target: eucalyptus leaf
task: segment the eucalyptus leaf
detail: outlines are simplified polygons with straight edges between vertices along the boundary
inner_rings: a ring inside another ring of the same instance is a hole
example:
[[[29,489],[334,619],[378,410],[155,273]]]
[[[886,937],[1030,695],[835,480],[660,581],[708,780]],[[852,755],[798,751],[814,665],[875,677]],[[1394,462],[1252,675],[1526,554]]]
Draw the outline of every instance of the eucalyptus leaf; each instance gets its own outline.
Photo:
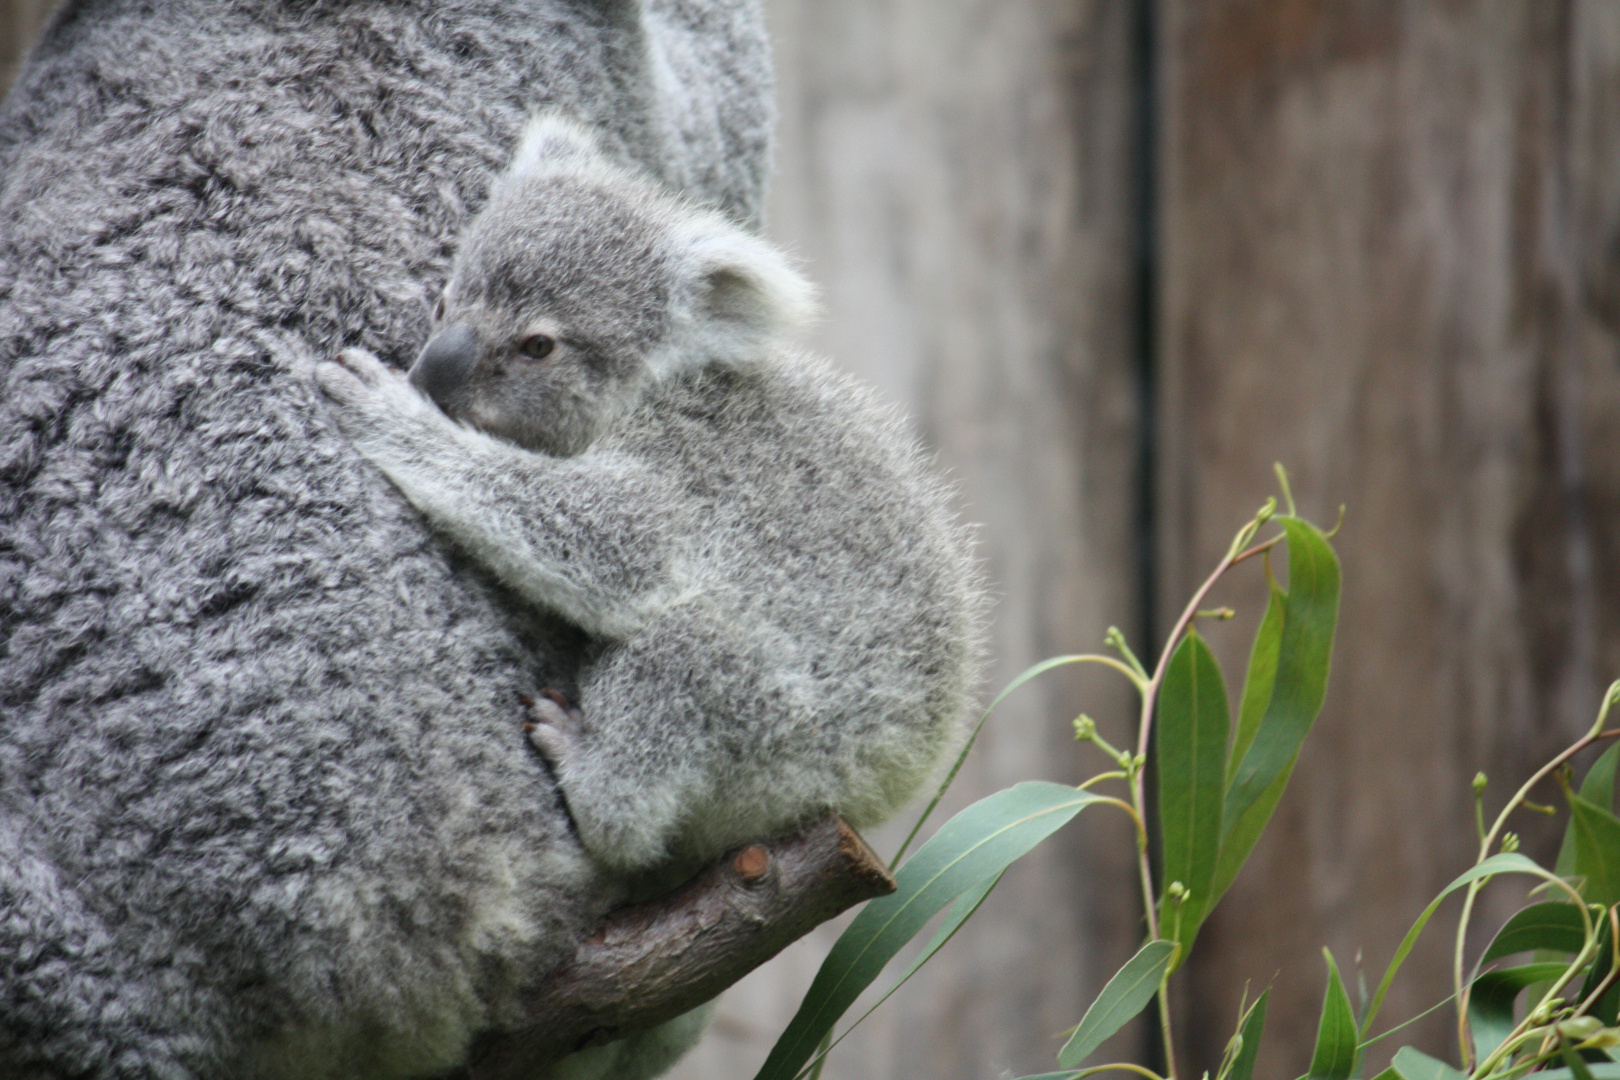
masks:
[[[1239,718],[1228,763],[1227,781],[1229,785],[1238,764],[1251,746],[1272,695],[1275,681],[1287,595],[1268,574],[1268,602],[1252,645],[1240,701]]]
[[[1401,1076],[1402,1080],[1466,1080],[1465,1074],[1447,1063],[1423,1053],[1411,1047],[1402,1047],[1393,1057],[1391,1067]]]
[[[1191,629],[1171,656],[1159,696],[1156,735],[1156,757],[1162,861],[1161,883],[1181,882],[1186,891],[1184,900],[1162,897],[1159,917],[1161,934],[1182,944],[1180,957],[1185,959],[1206,913],[1220,845],[1229,725],[1228,701],[1220,668],[1204,640]]]
[[[1573,954],[1579,952],[1585,942],[1586,926],[1582,911],[1570,902],[1548,901],[1534,904],[1517,912],[1506,922],[1483,954],[1480,963],[1485,964],[1515,953],[1533,950],[1550,950]]]
[[[851,1024],[851,1029],[869,1016],[917,972],[977,911],[1000,880],[1003,874],[977,884],[959,896],[952,904],[934,935],[903,972],[878,999],[869,1006],[864,1013]]]
[[[1609,747],[1594,763],[1585,776],[1579,789],[1580,796],[1600,808],[1612,810],[1617,767],[1620,767],[1620,741]],[[1568,878],[1575,875],[1574,861],[1575,855],[1574,825],[1572,820],[1566,827],[1555,865],[1555,871],[1559,876]]]
[[[1289,554],[1289,575],[1273,692],[1253,738],[1234,773],[1226,805],[1233,820],[1281,775],[1305,738],[1324,700],[1337,615],[1340,578],[1338,561],[1326,539],[1314,526],[1297,518],[1281,517],[1274,519],[1284,530]]]
[[[1587,1062],[1587,1068],[1594,1080],[1620,1080],[1620,1062]],[[1576,1080],[1571,1070],[1566,1067],[1540,1071],[1533,1074],[1536,1080]]]
[[[1154,996],[1171,963],[1177,947],[1173,942],[1161,939],[1147,942],[1109,981],[1085,1014],[1074,1033],[1058,1053],[1058,1063],[1065,1067],[1077,1067],[1109,1037],[1142,1011]]]
[[[1358,1030],[1352,1007],[1331,952],[1323,949],[1329,971],[1329,979],[1324,998],[1317,1036],[1307,1080],[1347,1080],[1354,1072],[1359,1057]]]
[[[1362,1021],[1361,1035],[1365,1039],[1396,974],[1415,945],[1420,934],[1446,897],[1456,890],[1477,880],[1498,874],[1515,873],[1545,877],[1547,872],[1526,856],[1516,853],[1499,853],[1474,865],[1454,879],[1436,896],[1420,915],[1399,945],[1377,989]]]
[[[1240,1025],[1241,1045],[1226,1080],[1252,1080],[1254,1067],[1263,1033],[1269,992],[1268,988],[1249,1008]]]
[[[1484,973],[1476,978],[1471,985],[1468,1001],[1468,1017],[1476,1061],[1483,1061],[1502,1044],[1515,1027],[1514,1007],[1517,997],[1526,987],[1542,981],[1554,979],[1563,974],[1567,965],[1556,963],[1534,963]]]
[[[1586,1062],[1565,1042],[1561,1047],[1561,1057],[1565,1062],[1574,1080],[1596,1080]]]
[[[937,787],[934,794],[919,816],[890,863],[891,868],[902,859],[958,775],[994,709],[1018,688],[1042,674],[1058,667],[1082,663],[1092,658],[1084,655],[1063,655],[1043,660],[1024,670],[1002,689],[985,709],[965,740],[951,766]]]
[[[834,944],[794,1017],[773,1048],[755,1080],[792,1080],[815,1052],[818,1043],[895,954],[921,930],[931,918],[962,895],[995,879],[1011,864],[1086,807],[1106,800],[1103,796],[1057,784],[1031,780],[993,794],[969,806],[947,822],[897,871],[897,891],[868,903]]]
[[[1284,771],[1234,821],[1223,814],[1223,835],[1218,857],[1216,874],[1213,882],[1211,907],[1220,900],[1231,886],[1268,823],[1285,791],[1298,756],[1296,752],[1295,757],[1289,760]]]
[[[1607,906],[1620,902],[1620,819],[1608,810],[1578,795],[1570,794],[1569,799],[1574,845],[1574,876],[1585,879],[1580,891],[1587,902]]]
[[[1287,596],[1268,575],[1269,593],[1268,603],[1252,646],[1240,703],[1239,719],[1227,765],[1228,789],[1239,763],[1252,745],[1274,689]],[[1282,774],[1234,820],[1229,817],[1231,811],[1223,807],[1223,833],[1212,890],[1213,905],[1229,888],[1271,816],[1286,787],[1295,762],[1291,760]]]
[[[1324,702],[1338,612],[1340,575],[1338,559],[1323,534],[1307,522],[1290,516],[1273,519],[1284,530],[1289,556],[1289,581],[1282,605],[1272,688],[1259,721],[1232,774],[1224,802],[1222,843],[1212,893],[1205,910],[1211,909],[1235,878],[1275,808],[1295,764],[1300,749]],[[1251,680],[1263,682],[1271,645],[1260,637],[1251,658]],[[1262,693],[1260,685],[1244,687],[1244,707],[1249,709]],[[1240,713],[1239,741],[1246,737],[1246,716]],[[1263,618],[1262,636],[1276,624]]]

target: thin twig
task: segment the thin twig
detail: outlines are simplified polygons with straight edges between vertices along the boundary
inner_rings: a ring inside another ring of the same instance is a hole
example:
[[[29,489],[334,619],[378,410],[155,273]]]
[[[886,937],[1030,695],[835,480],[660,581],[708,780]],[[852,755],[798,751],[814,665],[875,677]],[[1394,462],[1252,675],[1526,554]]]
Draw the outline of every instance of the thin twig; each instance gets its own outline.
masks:
[[[1549,761],[1528,779],[1502,809],[1489,831],[1482,840],[1475,866],[1487,859],[1509,816],[1528,796],[1530,791],[1556,769],[1584,749],[1602,739],[1620,736],[1620,729],[1607,732],[1601,730],[1615,701],[1620,682],[1610,686],[1597,721],[1586,735]],[[1458,1017],[1458,1035],[1462,1062],[1465,1068],[1472,1067],[1473,1058],[1468,1031],[1468,1008],[1470,987],[1464,981],[1464,958],[1467,930],[1476,898],[1488,878],[1480,878],[1470,884],[1459,921],[1454,950],[1453,975]]]
[[[1145,768],[1157,698],[1174,651],[1201,608],[1205,598],[1221,578],[1245,552],[1245,547],[1264,522],[1270,518],[1275,505],[1274,500],[1239,532],[1220,563],[1194,594],[1171,629],[1150,680],[1143,688],[1138,736],[1136,764],[1131,782],[1132,798],[1139,816],[1145,818]],[[1139,846],[1138,862],[1149,940],[1161,938],[1153,887],[1150,851],[1145,843]],[[1168,1076],[1173,1080],[1177,1074],[1171,1018],[1167,996],[1168,975],[1159,990],[1161,1028],[1163,1032],[1165,1060]]]

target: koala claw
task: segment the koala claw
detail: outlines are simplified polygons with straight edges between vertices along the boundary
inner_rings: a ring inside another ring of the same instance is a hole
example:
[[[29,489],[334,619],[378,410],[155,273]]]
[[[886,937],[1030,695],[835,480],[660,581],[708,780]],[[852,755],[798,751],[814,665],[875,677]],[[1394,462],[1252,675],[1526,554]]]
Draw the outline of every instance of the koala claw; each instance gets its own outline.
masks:
[[[390,428],[402,418],[423,418],[437,411],[417,392],[404,375],[390,368],[366,350],[349,347],[328,362],[317,364],[314,374],[318,386],[339,407],[337,414],[339,425],[351,438],[372,444],[379,433]]]
[[[582,714],[571,705],[566,696],[553,688],[541,689],[539,699],[525,699],[530,719],[524,726],[531,742],[554,767],[562,764],[569,754],[582,725]]]
[[[368,386],[376,387],[386,378],[394,377],[390,369],[367,350],[356,348],[346,348],[337,355],[334,361]]]
[[[317,364],[314,373],[318,385],[331,398],[341,404],[352,404],[364,398],[384,385],[384,380],[392,377],[392,372],[373,355],[362,349],[350,348],[342,351],[332,361]]]
[[[340,404],[348,404],[363,395],[365,388],[364,384],[342,364],[335,362],[318,363],[314,370],[314,377],[319,388],[331,399]]]

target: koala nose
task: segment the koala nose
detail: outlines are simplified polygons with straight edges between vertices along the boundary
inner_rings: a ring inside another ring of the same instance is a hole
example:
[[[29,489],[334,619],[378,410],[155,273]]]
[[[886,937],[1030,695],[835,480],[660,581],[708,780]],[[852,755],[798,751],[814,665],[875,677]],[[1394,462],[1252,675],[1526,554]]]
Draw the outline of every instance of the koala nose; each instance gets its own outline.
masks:
[[[457,322],[443,328],[428,341],[409,372],[409,381],[442,408],[470,379],[478,358],[477,336],[470,326]]]

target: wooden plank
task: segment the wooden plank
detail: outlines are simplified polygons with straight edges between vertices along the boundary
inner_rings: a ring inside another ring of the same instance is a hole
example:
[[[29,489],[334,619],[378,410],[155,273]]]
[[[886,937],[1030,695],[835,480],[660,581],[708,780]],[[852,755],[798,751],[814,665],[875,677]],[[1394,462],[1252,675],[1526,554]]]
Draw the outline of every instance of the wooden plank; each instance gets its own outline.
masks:
[[[797,252],[823,287],[828,316],[814,344],[905,407],[962,485],[967,515],[983,524],[983,548],[998,597],[991,690],[1047,655],[1097,648],[1110,622],[1130,628],[1134,604],[1135,434],[1129,332],[1132,236],[1129,2],[942,3],[937,0],[770,0],[780,77],[780,143],[767,231]],[[972,925],[831,1057],[826,1077],[982,1078],[1051,1069],[1063,1030],[1137,944],[1141,914],[1131,890],[1131,839],[1122,822],[1102,817],[1079,825],[1012,872]],[[1084,708],[1117,737],[1130,701],[1117,677],[1102,673],[1048,679],[1008,700],[960,781],[951,807],[1028,777],[1077,780],[1105,763],[1072,743],[1069,720]],[[751,1075],[793,1010],[834,933],[825,930],[728,993],[709,1038],[673,1075],[686,1078]],[[893,830],[874,840],[879,852],[894,850]],[[1134,1034],[1123,1037],[1121,1053],[1135,1057]]]
[[[1469,783],[1476,770],[1488,772],[1495,806],[1536,763],[1588,725],[1601,687],[1620,672],[1620,431],[1620,369],[1614,358],[1617,17],[1601,3],[1340,4],[1299,0],[1163,0],[1164,95],[1161,545],[1167,611],[1269,489],[1271,461],[1288,463],[1305,513],[1328,522],[1345,502],[1343,624],[1327,708],[1272,829],[1204,935],[1185,978],[1182,1066],[1188,1076],[1217,1064],[1244,986],[1275,984],[1260,1074],[1280,1078],[1305,1071],[1323,982],[1319,946],[1376,980],[1399,937],[1431,894],[1474,858]],[[1436,930],[1420,946],[1384,1012],[1394,1023],[1449,993],[1447,933]],[[1427,1050],[1456,1055],[1453,1021],[1442,1013],[1409,1032]],[[1226,599],[1257,616],[1262,593],[1253,581]],[[1551,840],[1545,821],[1518,822],[1540,854]],[[1227,660],[1239,658],[1239,631],[1212,634]],[[1521,896],[1500,888],[1494,911]]]
[[[0,96],[9,89],[50,12],[55,8],[57,0],[0,0]]]

